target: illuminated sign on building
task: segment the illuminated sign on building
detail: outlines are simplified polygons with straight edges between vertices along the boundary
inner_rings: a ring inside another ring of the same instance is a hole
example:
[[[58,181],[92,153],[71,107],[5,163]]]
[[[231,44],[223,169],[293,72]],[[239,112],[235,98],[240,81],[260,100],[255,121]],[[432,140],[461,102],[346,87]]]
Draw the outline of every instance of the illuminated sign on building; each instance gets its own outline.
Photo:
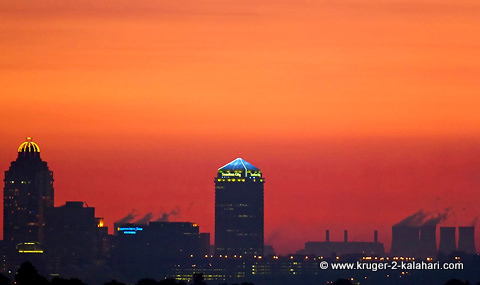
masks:
[[[126,235],[129,234],[137,234],[138,231],[143,231],[143,228],[141,227],[118,227],[117,230],[119,232],[121,232]]]
[[[241,177],[241,173],[238,172],[234,173],[228,172],[226,173],[222,173],[222,177]]]
[[[23,243],[19,243],[16,247],[18,251],[18,253],[29,253],[42,254],[44,253],[43,246],[38,242],[27,242]]]
[[[238,177],[242,177],[243,172],[220,172],[222,177],[225,178]],[[261,172],[250,172],[250,170],[247,174],[247,176],[252,177],[262,177],[262,176]]]

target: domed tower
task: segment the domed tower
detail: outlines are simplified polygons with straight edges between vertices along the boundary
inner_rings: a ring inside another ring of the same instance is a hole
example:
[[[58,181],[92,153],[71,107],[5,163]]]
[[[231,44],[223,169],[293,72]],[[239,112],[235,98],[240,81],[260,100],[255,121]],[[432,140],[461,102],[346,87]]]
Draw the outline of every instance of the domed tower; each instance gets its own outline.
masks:
[[[241,158],[238,158],[217,170],[217,177],[214,179],[215,183],[215,250],[216,254],[229,255],[241,255],[245,256],[258,255],[263,255],[264,245],[264,179],[260,170],[256,167]]]
[[[45,209],[54,206],[53,172],[49,170],[47,163],[41,160],[40,155],[40,147],[28,136],[25,142],[19,146],[17,159],[11,163],[9,170],[5,172],[4,187],[4,220],[3,229],[5,243],[9,247],[15,246],[20,243],[31,242],[43,242],[44,213]]]

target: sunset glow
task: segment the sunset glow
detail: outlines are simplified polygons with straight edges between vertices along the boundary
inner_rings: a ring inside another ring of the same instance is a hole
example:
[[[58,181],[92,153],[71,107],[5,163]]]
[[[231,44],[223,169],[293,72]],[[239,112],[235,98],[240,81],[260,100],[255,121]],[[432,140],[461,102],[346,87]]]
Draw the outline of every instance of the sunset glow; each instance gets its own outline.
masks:
[[[41,157],[54,173],[55,206],[70,201],[86,201],[113,231],[113,222],[135,210],[138,220],[151,211],[156,218],[175,209],[180,211],[171,220],[196,222],[203,232],[214,233],[214,177],[221,166],[240,156],[260,169],[265,180],[265,241],[282,254],[295,252],[310,240],[325,240],[325,229],[330,229],[332,240],[342,240],[343,230],[348,229],[352,240],[373,240],[373,230],[379,230],[379,240],[390,248],[391,226],[420,209],[433,213],[451,208],[453,214],[443,224],[459,226],[475,224],[480,212],[478,204],[480,182],[480,2],[467,0],[381,1],[268,1],[152,1],[95,1],[6,1],[0,3],[0,92],[1,115],[0,166],[5,171],[17,155],[17,149],[29,135],[41,150]]]

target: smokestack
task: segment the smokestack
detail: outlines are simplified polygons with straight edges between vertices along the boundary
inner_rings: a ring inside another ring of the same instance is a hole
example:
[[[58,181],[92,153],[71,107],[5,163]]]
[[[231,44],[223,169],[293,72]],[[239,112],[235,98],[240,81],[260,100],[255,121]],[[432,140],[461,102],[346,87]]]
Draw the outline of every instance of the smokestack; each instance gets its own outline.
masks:
[[[374,243],[378,243],[378,231],[376,230],[374,230]]]
[[[456,228],[454,227],[440,227],[440,239],[439,250],[439,254],[443,254],[448,255],[455,251],[456,249],[456,241],[455,236]]]
[[[419,239],[419,227],[415,226],[398,226],[396,225],[392,227],[392,244],[391,248],[390,255],[397,256],[404,256],[413,257],[418,255]]]
[[[475,254],[476,250],[475,248],[474,233],[474,227],[459,227],[459,239],[457,251],[463,252],[466,254]]]
[[[329,230],[326,230],[326,242],[330,242],[329,234]]]
[[[430,226],[422,226],[420,229],[420,237],[419,250],[419,254],[424,257],[431,257],[435,256],[437,252],[436,243],[436,227],[437,226],[434,225]]]
[[[346,230],[344,230],[344,241],[345,243],[348,242],[348,231]]]

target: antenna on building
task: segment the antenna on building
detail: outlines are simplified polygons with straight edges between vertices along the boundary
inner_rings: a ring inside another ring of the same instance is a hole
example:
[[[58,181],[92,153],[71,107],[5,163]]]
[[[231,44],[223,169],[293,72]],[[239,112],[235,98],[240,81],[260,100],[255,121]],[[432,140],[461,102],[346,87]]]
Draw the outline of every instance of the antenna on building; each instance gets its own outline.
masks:
[[[89,207],[86,201],[84,201],[85,206],[88,208],[89,208]]]

